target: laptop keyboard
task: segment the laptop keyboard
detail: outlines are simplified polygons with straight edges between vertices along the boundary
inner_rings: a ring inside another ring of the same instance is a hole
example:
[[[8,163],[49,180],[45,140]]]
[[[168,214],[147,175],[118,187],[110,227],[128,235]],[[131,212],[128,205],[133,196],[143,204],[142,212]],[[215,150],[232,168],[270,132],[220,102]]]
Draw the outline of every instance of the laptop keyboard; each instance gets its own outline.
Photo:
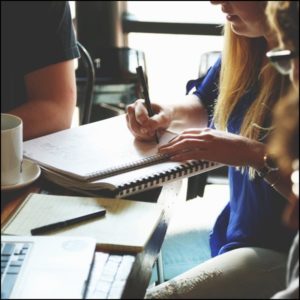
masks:
[[[128,277],[135,259],[135,255],[117,255],[101,252],[95,252],[95,260],[92,268],[86,296],[89,299],[120,299],[122,295]],[[1,299],[9,299],[15,283],[20,272],[23,264],[30,251],[31,243],[13,242],[1,242]]]
[[[133,264],[136,256],[130,255],[114,255],[106,253],[100,252],[95,252],[95,259],[93,267],[91,273],[90,281],[88,285],[87,294],[87,299],[120,299]]]
[[[31,243],[26,243],[18,242],[14,243],[8,242],[2,242],[1,245],[1,299],[9,299],[11,293],[17,279],[18,274],[19,274],[25,259],[30,251]]]

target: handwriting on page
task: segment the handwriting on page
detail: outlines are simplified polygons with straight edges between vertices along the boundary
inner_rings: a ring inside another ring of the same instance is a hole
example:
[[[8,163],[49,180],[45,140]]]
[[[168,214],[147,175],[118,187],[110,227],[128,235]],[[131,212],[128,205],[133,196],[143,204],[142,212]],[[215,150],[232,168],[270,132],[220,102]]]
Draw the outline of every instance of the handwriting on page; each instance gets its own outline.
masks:
[[[73,173],[82,176],[119,165],[129,163],[156,154],[158,146],[155,142],[149,143],[136,141],[126,126],[126,122],[124,116],[113,118],[100,122],[96,122],[83,126],[66,130],[40,138],[35,139],[24,143],[24,154],[32,159],[43,163],[44,166],[51,166],[55,169],[62,169],[66,172]],[[166,132],[161,138],[160,144],[164,144],[176,135]]]

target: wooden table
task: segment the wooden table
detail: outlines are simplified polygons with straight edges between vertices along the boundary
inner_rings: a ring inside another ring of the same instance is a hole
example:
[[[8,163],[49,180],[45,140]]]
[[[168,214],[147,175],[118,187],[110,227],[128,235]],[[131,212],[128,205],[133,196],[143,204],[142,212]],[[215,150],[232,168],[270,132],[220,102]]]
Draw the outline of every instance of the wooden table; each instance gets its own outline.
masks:
[[[164,209],[163,215],[155,231],[143,251],[137,254],[134,264],[122,294],[122,299],[142,299],[150,282],[153,266],[157,258],[164,240],[174,205],[178,200],[180,190],[182,186],[182,181],[180,180],[174,182],[166,183],[163,188],[149,191],[138,194],[131,197],[127,197],[127,199],[148,201],[160,203]],[[18,206],[19,206],[29,193],[37,193],[45,191],[55,194],[66,194],[65,190],[63,190],[47,182],[40,178],[36,182],[25,188],[15,191],[9,191],[1,192],[1,227],[8,219]]]

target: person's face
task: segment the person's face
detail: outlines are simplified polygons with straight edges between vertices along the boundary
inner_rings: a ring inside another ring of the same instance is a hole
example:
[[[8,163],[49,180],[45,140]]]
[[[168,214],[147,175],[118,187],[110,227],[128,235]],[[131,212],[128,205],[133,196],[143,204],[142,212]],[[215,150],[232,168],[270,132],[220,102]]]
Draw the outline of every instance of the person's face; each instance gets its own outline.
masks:
[[[221,9],[226,15],[227,20],[231,23],[231,27],[234,32],[239,35],[249,37],[257,37],[266,36],[268,31],[267,26],[265,12],[266,1],[210,1],[211,3],[216,5],[221,4]]]

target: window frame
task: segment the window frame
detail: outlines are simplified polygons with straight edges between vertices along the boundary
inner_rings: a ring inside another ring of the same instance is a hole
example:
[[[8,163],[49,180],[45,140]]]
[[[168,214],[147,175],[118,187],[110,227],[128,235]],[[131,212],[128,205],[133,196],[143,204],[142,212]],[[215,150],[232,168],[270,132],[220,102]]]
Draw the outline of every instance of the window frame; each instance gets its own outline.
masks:
[[[168,22],[164,22],[144,21],[136,20],[134,15],[124,12],[122,18],[122,23],[123,33],[127,34],[130,33],[148,33],[171,34],[199,35],[219,36],[223,34],[223,24],[205,23],[198,23]]]

